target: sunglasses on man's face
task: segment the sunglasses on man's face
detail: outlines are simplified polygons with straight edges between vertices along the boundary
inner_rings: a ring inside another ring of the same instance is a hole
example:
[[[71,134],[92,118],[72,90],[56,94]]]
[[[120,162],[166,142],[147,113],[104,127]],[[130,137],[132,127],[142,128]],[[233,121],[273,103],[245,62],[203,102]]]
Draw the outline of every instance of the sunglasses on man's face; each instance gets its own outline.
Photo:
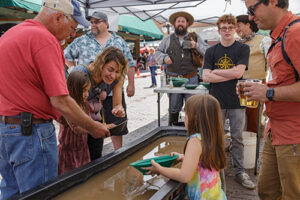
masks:
[[[96,20],[94,21],[90,21],[91,24],[98,24],[105,21],[101,20]]]
[[[248,8],[247,14],[251,16],[254,16],[255,15],[255,11],[258,5],[259,5],[265,1],[266,0],[259,0],[258,2],[253,5],[249,7]]]

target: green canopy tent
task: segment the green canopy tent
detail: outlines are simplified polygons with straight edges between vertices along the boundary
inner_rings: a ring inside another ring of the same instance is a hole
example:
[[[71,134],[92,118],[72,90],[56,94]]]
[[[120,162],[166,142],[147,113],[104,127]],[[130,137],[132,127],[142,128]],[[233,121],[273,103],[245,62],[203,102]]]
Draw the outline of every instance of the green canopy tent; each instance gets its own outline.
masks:
[[[42,0],[0,0],[0,26],[1,26],[0,30],[0,34],[4,33],[6,31],[14,25],[20,23],[26,19],[32,19],[37,13],[40,9]]]
[[[38,12],[40,10],[42,2],[42,0],[1,0],[0,3],[0,7],[14,7],[23,8],[27,10]]]
[[[151,20],[143,21],[138,18],[134,16],[122,15],[120,15],[118,24],[119,26],[119,31],[132,33],[138,35],[143,35],[145,40],[160,40],[163,38],[163,34],[162,33],[155,23]]]
[[[162,33],[155,23],[151,19],[149,20],[143,21],[137,17],[133,16],[125,15],[121,15],[119,16],[118,27],[118,35],[122,36],[128,43],[128,44],[131,48],[133,57],[136,59],[138,58],[140,50],[140,40],[147,41],[160,40],[164,37]]]

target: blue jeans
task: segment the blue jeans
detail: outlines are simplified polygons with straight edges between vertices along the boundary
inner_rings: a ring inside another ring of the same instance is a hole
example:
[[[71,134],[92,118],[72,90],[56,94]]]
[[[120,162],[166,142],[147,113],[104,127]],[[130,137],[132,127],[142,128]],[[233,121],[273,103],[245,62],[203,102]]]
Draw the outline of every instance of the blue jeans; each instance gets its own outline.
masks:
[[[181,110],[183,106],[184,101],[185,101],[191,96],[193,95],[189,94],[177,94],[175,93],[170,95],[171,97],[171,112],[172,114],[179,113]],[[190,78],[189,79],[187,83],[190,84],[199,84],[199,82],[198,75],[197,75]]]
[[[156,68],[158,67],[154,66],[149,66],[151,74],[152,85],[157,85],[155,74]]]
[[[244,148],[242,132],[244,127],[245,121],[245,108],[241,108],[243,109],[221,109],[222,114],[223,124],[225,123],[226,117],[226,115],[229,119],[230,123],[230,130],[232,142],[232,152],[233,166],[235,173],[235,174],[239,174],[245,172],[244,163]]]
[[[31,136],[23,136],[21,133],[21,127],[20,125],[0,123],[0,171],[2,178],[0,185],[0,199],[6,199],[15,194],[24,192],[49,180],[57,176],[58,172],[58,159],[57,144],[54,123],[48,123],[34,124],[33,127]],[[2,122],[5,120],[2,116]]]

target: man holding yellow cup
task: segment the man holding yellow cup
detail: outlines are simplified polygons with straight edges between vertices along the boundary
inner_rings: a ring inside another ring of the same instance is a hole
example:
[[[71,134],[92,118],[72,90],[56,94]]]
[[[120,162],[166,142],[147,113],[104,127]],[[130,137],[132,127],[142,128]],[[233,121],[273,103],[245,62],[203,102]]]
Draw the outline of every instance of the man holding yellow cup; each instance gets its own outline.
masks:
[[[248,86],[250,82],[252,86],[252,83],[257,84],[261,84],[262,82],[262,80],[256,79],[240,79],[242,80],[238,80],[237,88],[239,96],[241,106],[245,106],[249,108],[257,108],[258,106],[258,102],[257,100],[253,100],[250,98],[249,97],[249,92],[246,92],[248,91],[244,89]]]
[[[243,106],[247,106],[247,98],[244,93],[244,85],[246,81],[245,79],[240,79],[239,81],[238,79],[237,88],[237,94],[239,95],[240,105]]]

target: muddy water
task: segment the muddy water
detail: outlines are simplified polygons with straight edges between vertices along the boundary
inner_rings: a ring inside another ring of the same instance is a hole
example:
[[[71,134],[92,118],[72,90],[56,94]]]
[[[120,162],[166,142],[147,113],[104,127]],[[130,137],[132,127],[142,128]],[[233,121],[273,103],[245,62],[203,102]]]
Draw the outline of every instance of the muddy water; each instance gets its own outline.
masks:
[[[160,139],[124,160],[104,171],[94,176],[84,183],[69,190],[55,198],[57,200],[80,200],[84,199],[93,200],[99,199],[104,200],[139,200],[148,199],[170,179],[160,176],[153,177],[149,175],[145,176],[137,170],[129,165],[130,163],[135,161],[154,157],[168,154],[173,151],[182,153],[185,142],[185,137],[165,137]],[[174,166],[179,166],[179,164]]]

